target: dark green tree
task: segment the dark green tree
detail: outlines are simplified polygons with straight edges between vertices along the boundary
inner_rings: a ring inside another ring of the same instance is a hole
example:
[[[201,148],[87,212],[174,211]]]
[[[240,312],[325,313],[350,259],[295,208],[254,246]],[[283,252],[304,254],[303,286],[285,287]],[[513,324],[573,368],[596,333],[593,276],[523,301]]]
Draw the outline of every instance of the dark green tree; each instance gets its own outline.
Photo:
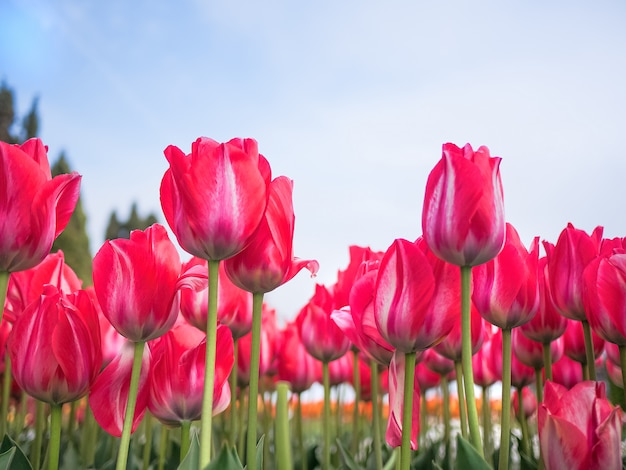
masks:
[[[86,229],[87,218],[83,209],[81,198],[79,197],[77,204],[68,224],[64,230],[55,241],[52,248],[52,253],[62,249],[67,264],[74,270],[77,275],[83,282],[84,287],[88,286],[92,284],[92,257],[89,244],[89,238]],[[55,176],[62,174],[66,174],[72,171],[63,152],[51,168],[52,175]]]
[[[143,230],[153,224],[158,222],[157,218],[152,212],[145,217],[139,215],[136,202],[132,202],[130,213],[128,220],[124,221],[119,220],[115,210],[111,213],[105,234],[105,239],[110,240],[118,238],[129,238],[132,230]]]
[[[19,138],[11,132],[15,121],[14,96],[13,91],[3,81],[0,86],[0,141],[11,143],[17,143]]]
[[[39,119],[37,110],[39,98],[35,97],[32,104],[31,109],[28,113],[23,119],[22,124],[22,142],[27,140],[38,136],[39,126]]]

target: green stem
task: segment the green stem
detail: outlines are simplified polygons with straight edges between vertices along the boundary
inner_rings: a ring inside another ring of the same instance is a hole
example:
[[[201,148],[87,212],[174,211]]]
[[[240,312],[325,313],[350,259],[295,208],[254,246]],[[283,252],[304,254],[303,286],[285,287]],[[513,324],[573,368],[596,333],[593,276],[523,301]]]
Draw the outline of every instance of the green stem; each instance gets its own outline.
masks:
[[[511,363],[512,359],[511,338],[511,329],[502,329],[502,385],[501,434],[498,470],[507,470],[509,466],[510,422],[511,408]]]
[[[182,462],[189,450],[190,446],[190,437],[191,421],[187,420],[181,421],[181,431],[180,458],[179,462]]]
[[[132,427],[135,411],[144,349],[146,345],[144,341],[134,342],[134,355],[132,367],[131,376],[124,421],[117,460],[116,470],[126,470],[129,451]]]
[[[243,458],[245,450],[245,440],[246,428],[245,424],[246,408],[246,388],[241,387],[239,391],[239,413],[238,415],[239,419],[239,423],[238,428],[239,432],[237,448],[239,456],[242,456],[242,460],[244,460]]]
[[[552,364],[551,345],[551,341],[546,341],[548,342],[543,343],[542,350],[543,354],[544,366],[545,376],[545,380],[553,381],[552,370]],[[543,379],[541,382],[543,383]]]
[[[474,391],[474,384],[472,358],[471,329],[471,266],[462,266],[461,271],[461,319],[462,341],[462,355],[463,377],[465,392],[467,412],[470,436],[471,441],[479,455],[483,456],[483,447],[481,441],[479,421]]]
[[[300,468],[303,470],[308,470],[308,465],[306,451],[304,443],[303,431],[302,426],[302,401],[301,394],[302,393],[298,392],[297,397],[296,413],[295,418],[295,423],[296,431],[299,447],[299,451],[301,462]]]
[[[382,470],[383,467],[382,452],[381,423],[379,407],[379,373],[377,361],[370,360],[371,380],[371,398],[372,408],[373,430],[373,444],[376,470]]]
[[[486,458],[490,458],[492,451],[492,442],[491,419],[491,409],[489,387],[482,386],[482,410],[484,450],[484,454]]]
[[[49,445],[49,451],[48,470],[57,470],[59,467],[60,449],[62,414],[62,404],[53,404],[51,407],[50,434]]]
[[[73,401],[70,405],[70,413],[68,418],[67,427],[67,434],[70,439],[72,439],[72,435],[74,431],[74,425],[77,424],[76,421],[76,416],[78,404],[79,404],[78,401]]]
[[[419,440],[419,448],[426,448],[426,443],[425,441],[428,429],[427,408],[427,401],[424,393],[420,402],[420,417]]]
[[[462,364],[455,360],[456,379],[457,385],[458,405],[460,422],[461,434],[463,438],[467,439],[468,435],[467,424],[467,413],[465,403],[465,397],[463,381]]]
[[[143,449],[143,459],[142,470],[148,470],[150,463],[150,458],[152,450],[152,430],[153,428],[152,417],[150,413],[146,413],[144,417],[144,429],[145,443]]]
[[[536,368],[535,371],[535,382],[536,394],[538,403],[541,403],[543,400],[543,391],[542,368]]]
[[[169,429],[162,425],[161,424],[160,431],[159,449],[158,466],[158,470],[162,470],[165,468],[165,464],[167,455],[167,448]]]
[[[46,424],[45,409],[45,404],[39,400],[35,400],[36,411],[35,420],[35,437],[33,443],[31,457],[31,461],[33,466],[33,470],[37,470],[41,467],[42,446],[44,430]]]
[[[527,456],[531,457],[530,450],[530,439],[527,419],[524,411],[523,402],[523,386],[518,389],[518,411],[517,416],[522,432],[522,449]]]
[[[262,421],[263,429],[263,433],[266,437],[263,442],[263,456],[264,468],[269,461],[270,455],[270,438],[269,440],[271,423],[272,404],[272,400],[271,393],[266,393],[265,387],[261,385],[261,393],[260,393],[263,406]]]
[[[330,441],[331,443],[330,434],[330,389],[329,366],[329,362],[325,361],[322,364],[323,380],[324,396],[323,419],[323,440],[324,442],[323,451],[322,470],[330,470]]]
[[[291,451],[291,443],[289,433],[289,415],[287,395],[289,387],[288,382],[278,381],[277,386],[276,421],[275,425],[276,429],[275,437],[276,455],[276,461],[278,470],[289,470],[293,469]]]
[[[24,430],[28,404],[28,394],[21,392],[20,395],[20,399],[19,412],[16,416],[14,427],[14,435],[17,436]]]
[[[626,394],[626,371],[626,358],[626,346],[619,346],[620,358],[621,367],[622,373],[623,389]]]
[[[95,458],[95,454],[99,429],[100,429],[96,421],[90,406],[86,406],[84,424],[84,432],[81,438],[81,452],[83,456],[84,462],[87,468],[94,467]]]
[[[10,397],[12,377],[12,370],[10,356],[7,349],[5,352],[5,368],[3,376],[2,396],[2,400],[0,412],[0,437],[3,437],[7,432],[7,423],[9,408]]]
[[[341,385],[337,385],[335,388],[336,392],[335,411],[335,431],[334,436],[341,436],[342,418],[342,389]]]
[[[233,342],[234,364],[229,378],[229,382],[231,394],[230,413],[230,421],[228,441],[231,447],[236,448],[237,424],[238,413],[237,412],[237,369],[239,348],[238,347],[238,339],[234,339]]]
[[[359,409],[361,398],[360,373],[358,358],[358,351],[352,349],[353,357],[353,379],[355,398],[353,408],[353,422],[352,445],[352,454],[356,455],[358,449],[360,429],[359,428],[359,418],[360,416]]]
[[[586,360],[589,373],[589,379],[596,382],[595,357],[594,348],[593,346],[591,329],[589,324],[586,320],[582,322],[584,336],[586,355]]]
[[[10,273],[3,270],[0,274],[0,306],[3,308],[0,308],[0,323],[2,322],[4,309],[3,307],[5,303],[7,294],[8,284]]]
[[[401,457],[401,470],[409,470],[411,458],[411,443],[412,425],[413,395],[415,375],[416,352],[405,353],[404,388],[402,426]]]
[[[444,442],[447,448],[450,441],[451,430],[451,426],[450,399],[449,384],[448,379],[446,375],[441,375],[441,386],[443,394],[443,409],[444,431]]]
[[[262,315],[263,293],[253,293],[252,325],[251,349],[250,366],[250,375],[248,395],[248,422],[247,445],[246,461],[248,470],[256,470],[257,421],[257,413],[259,382],[260,341],[261,331]]]
[[[203,398],[202,403],[199,468],[201,470],[209,464],[211,459],[212,437],[212,426],[214,383],[216,352],[217,320],[218,286],[218,282],[219,260],[209,260],[208,264],[209,276],[207,325],[206,328],[206,353]]]

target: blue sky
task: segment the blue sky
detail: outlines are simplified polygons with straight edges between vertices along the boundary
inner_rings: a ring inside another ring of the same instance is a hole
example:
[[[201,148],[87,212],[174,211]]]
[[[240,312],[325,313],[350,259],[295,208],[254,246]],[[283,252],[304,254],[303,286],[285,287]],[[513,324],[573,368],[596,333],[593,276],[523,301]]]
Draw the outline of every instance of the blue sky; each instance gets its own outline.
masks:
[[[500,156],[507,217],[528,244],[535,234],[553,242],[568,222],[588,231],[603,224],[606,236],[626,236],[626,158],[621,147],[626,127],[626,10],[621,1],[488,2],[338,1],[311,2],[155,1],[3,0],[0,4],[0,78],[15,90],[19,115],[26,113],[35,94],[40,97],[41,137],[49,147],[51,161],[64,149],[73,168],[83,175],[82,195],[94,254],[103,242],[103,233],[112,209],[125,218],[134,200],[142,213],[156,212],[164,223],[158,197],[160,181],[167,164],[162,152],[170,143],[188,152],[196,137],[207,136],[222,141],[235,137],[254,137],[276,174],[293,178],[296,219],[295,255],[319,260],[321,269],[316,281],[303,274],[267,297],[282,318],[292,318],[313,293],[315,282],[330,284],[348,263],[348,245],[361,244],[383,251],[397,237],[413,239],[421,234],[421,213],[426,176],[440,157],[443,142],[489,146],[493,155]]]

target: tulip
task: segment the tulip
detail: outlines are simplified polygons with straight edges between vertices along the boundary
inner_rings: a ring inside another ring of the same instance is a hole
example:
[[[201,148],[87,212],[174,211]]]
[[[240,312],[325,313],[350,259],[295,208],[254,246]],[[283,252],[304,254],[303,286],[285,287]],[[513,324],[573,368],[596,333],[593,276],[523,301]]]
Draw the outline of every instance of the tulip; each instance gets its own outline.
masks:
[[[595,358],[593,354],[591,329],[589,325],[583,298],[584,283],[583,273],[588,264],[598,256],[602,240],[603,228],[599,226],[589,235],[583,231],[576,228],[570,223],[561,233],[555,245],[545,244],[546,249],[551,293],[556,306],[562,315],[570,319],[580,321],[584,330],[585,349],[587,356],[586,362],[589,368],[589,378],[595,381]]]
[[[503,193],[499,168],[501,158],[491,157],[488,148],[483,146],[474,151],[468,143],[462,149],[453,144],[443,144],[443,154],[441,159],[433,169],[427,180],[422,217],[422,228],[425,240],[431,250],[438,256],[448,262],[460,266],[476,266],[493,259],[502,249],[505,239],[505,227]]]
[[[350,304],[350,298],[353,285],[364,273],[364,270],[369,271],[372,269],[377,269],[378,262],[382,257],[384,253],[374,251],[369,247],[364,247],[353,245],[349,247],[349,255],[350,259],[348,267],[344,270],[337,271],[337,281],[334,290],[335,309],[339,309]]]
[[[273,374],[277,365],[277,354],[279,346],[279,334],[275,310],[264,303],[263,306],[262,322],[260,336],[260,342],[259,359],[257,373],[257,379],[261,376]],[[237,368],[238,386],[245,387],[249,385],[251,378],[251,363],[252,333],[249,333],[238,340],[238,358],[236,366]]]
[[[39,139],[33,138],[20,145],[13,145],[0,141],[0,175],[2,196],[0,198],[0,219],[2,223],[0,234],[0,272],[5,273],[21,271],[31,268],[43,261],[50,251],[55,238],[62,232],[69,221],[79,197],[81,176],[77,172],[52,177],[47,156],[47,149]]]
[[[512,331],[512,349],[514,354],[522,363],[539,371],[544,367],[544,356],[542,343],[528,339],[518,327]],[[556,362],[563,355],[564,349],[564,345],[562,337],[550,343],[550,357],[552,362]]]
[[[303,392],[309,389],[315,381],[316,376],[315,371],[316,367],[314,358],[307,352],[302,343],[299,336],[296,323],[291,321],[281,333],[282,338],[279,343],[280,347],[277,353],[278,379],[289,383],[292,392],[298,394]]]
[[[582,368],[585,379],[589,379],[591,368],[587,362],[588,358],[584,328],[582,322],[572,320],[568,320],[568,325],[563,336],[564,346],[564,351],[566,355],[580,364]],[[604,348],[605,341],[594,332],[596,331],[591,330],[591,349],[594,358],[600,356]]]
[[[386,442],[392,447],[401,447],[404,454],[406,448],[417,450],[419,428],[420,394],[419,382],[415,376],[415,368],[414,355],[407,355],[399,351],[393,357],[389,370],[389,409],[388,424],[386,432]],[[407,359],[412,363],[408,366],[404,363]],[[403,455],[401,462],[405,462],[407,457]],[[407,370],[413,372],[407,375]]]
[[[571,390],[549,381],[545,385],[544,401],[538,409],[538,424],[540,445],[546,470],[560,469],[583,470],[618,469],[622,467],[621,435],[622,431],[622,413],[620,407],[613,407],[606,397],[605,384],[601,382],[585,381],[575,385]]]
[[[581,368],[579,363],[570,358],[565,353],[560,359],[553,364],[553,382],[563,386],[569,390],[575,385],[583,381],[583,371]]]
[[[176,326],[165,335],[152,342],[151,349],[154,359],[151,365],[149,384],[149,396],[148,409],[160,421],[167,425],[181,426],[181,461],[189,449],[189,434],[191,422],[201,418],[205,365],[205,335],[190,325],[183,323]],[[218,414],[226,408],[230,400],[230,389],[227,382],[234,362],[232,336],[227,326],[219,325],[217,331],[217,348],[219,355],[215,370],[213,414]]]
[[[40,299],[31,303],[15,322],[8,341],[8,349],[11,359],[14,377],[19,386],[30,395],[44,402],[57,405],[77,400],[87,394],[99,371],[102,363],[99,325],[96,310],[88,295],[82,290],[72,294],[64,294],[51,284],[44,288]]]
[[[530,457],[533,453],[531,448],[530,437],[528,426],[528,419],[534,414],[537,409],[537,403],[538,399],[532,391],[528,387],[524,387],[515,390],[512,398],[513,408],[522,429],[522,437],[521,446],[524,454]]]

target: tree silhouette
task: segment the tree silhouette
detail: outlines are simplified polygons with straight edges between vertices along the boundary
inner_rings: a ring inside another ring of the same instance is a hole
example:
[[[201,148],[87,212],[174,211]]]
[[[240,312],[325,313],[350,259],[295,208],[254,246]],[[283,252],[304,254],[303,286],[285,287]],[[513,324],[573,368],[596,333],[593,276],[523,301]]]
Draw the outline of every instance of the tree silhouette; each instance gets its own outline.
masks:
[[[127,221],[122,221],[119,219],[115,210],[111,213],[105,233],[105,239],[110,240],[118,238],[129,238],[132,230],[143,230],[153,224],[158,222],[157,218],[152,212],[145,217],[139,216],[136,202],[133,202],[131,206],[130,214]]]

